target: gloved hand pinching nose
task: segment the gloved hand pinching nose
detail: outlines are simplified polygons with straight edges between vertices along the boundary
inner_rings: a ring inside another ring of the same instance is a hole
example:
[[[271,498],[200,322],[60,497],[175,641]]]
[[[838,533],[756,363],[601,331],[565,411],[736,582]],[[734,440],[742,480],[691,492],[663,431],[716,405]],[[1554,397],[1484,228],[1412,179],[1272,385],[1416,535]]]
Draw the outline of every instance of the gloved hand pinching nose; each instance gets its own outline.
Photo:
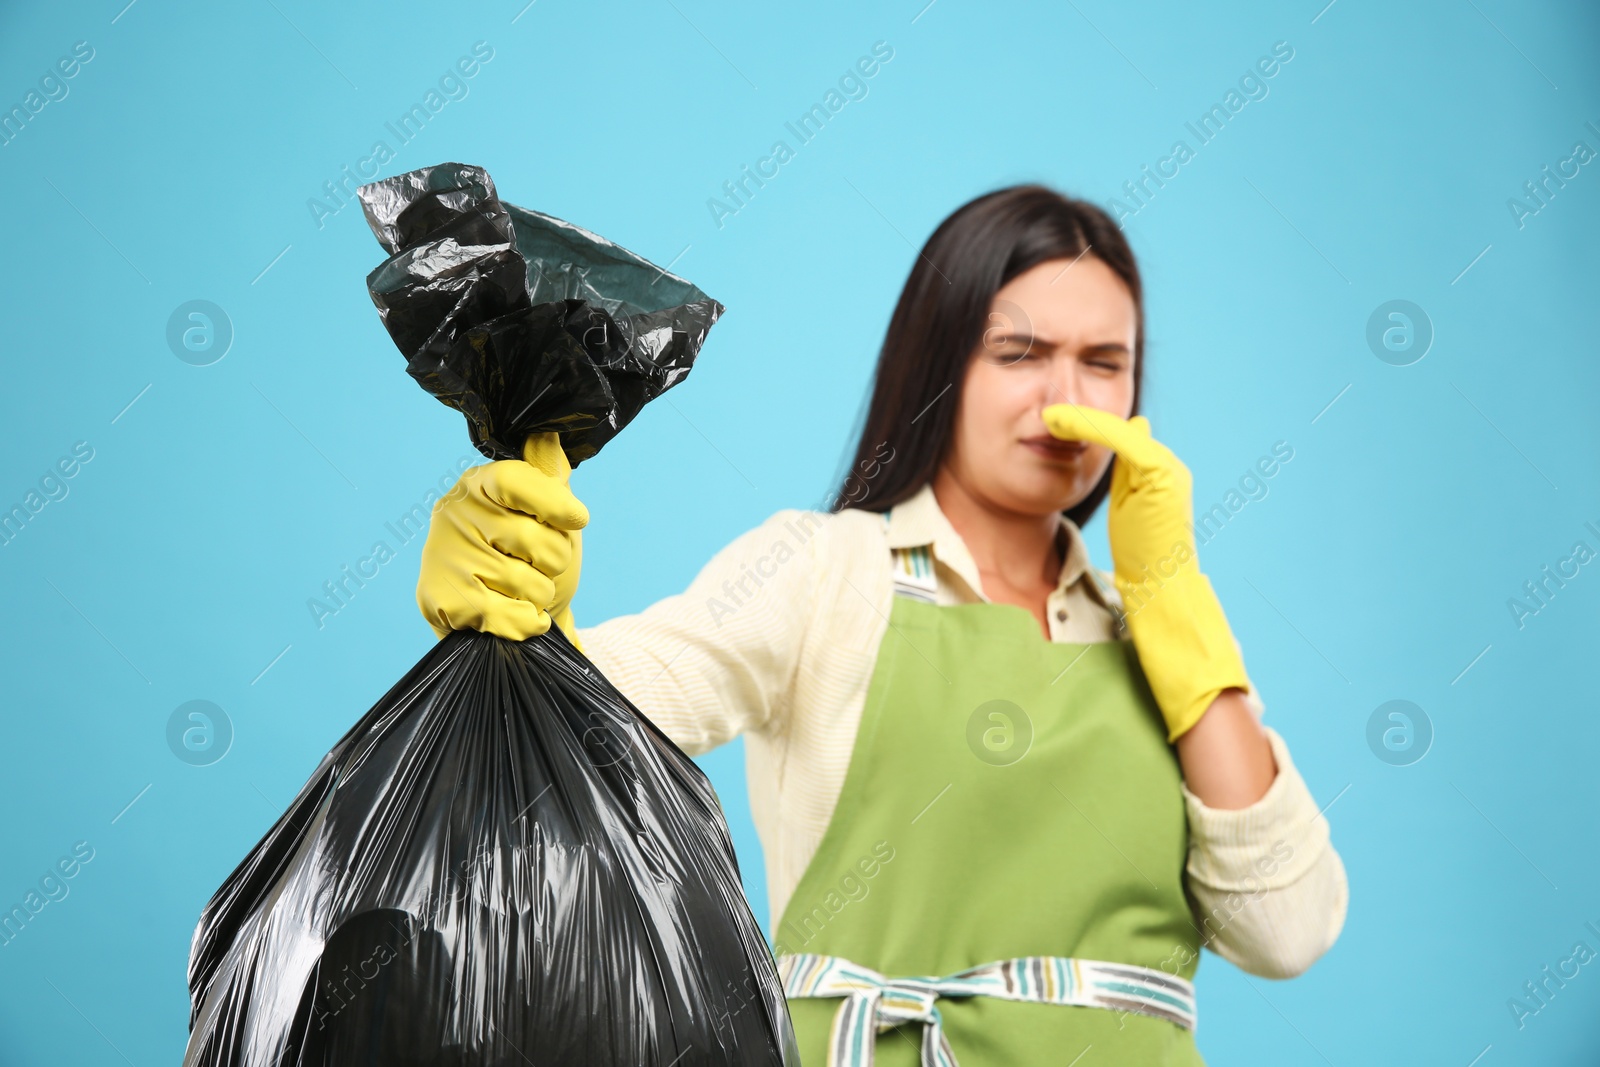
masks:
[[[422,613],[440,639],[457,629],[473,629],[520,641],[547,631],[553,619],[575,645],[579,643],[570,607],[581,569],[581,530],[589,521],[588,511],[569,488],[571,466],[555,431],[528,435],[521,460],[500,460],[466,470],[450,493],[434,504],[428,536],[423,547],[416,599]]]
[[[1153,438],[1149,420],[1140,414],[1126,420],[1106,411],[1068,403],[1046,405],[1041,414],[1049,433],[1060,439],[1089,441],[1115,452],[1107,519],[1115,582],[1141,664],[1174,741],[1194,726],[1222,690],[1252,690],[1238,645],[1207,576],[1199,569],[1192,523],[1192,475],[1171,449]]]

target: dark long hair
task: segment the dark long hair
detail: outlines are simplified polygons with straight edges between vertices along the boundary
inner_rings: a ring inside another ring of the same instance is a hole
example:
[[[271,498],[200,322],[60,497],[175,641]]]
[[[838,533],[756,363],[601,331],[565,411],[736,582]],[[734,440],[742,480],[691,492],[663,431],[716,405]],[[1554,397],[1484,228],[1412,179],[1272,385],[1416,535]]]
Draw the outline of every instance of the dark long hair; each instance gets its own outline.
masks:
[[[1144,361],[1144,318],[1141,281],[1135,258],[1118,225],[1100,208],[1036,183],[998,189],[964,204],[939,225],[918,255],[893,313],[880,353],[855,455],[829,511],[852,507],[881,512],[911,496],[935,475],[950,446],[958,397],[968,361],[983,335],[995,293],[1015,277],[1044,261],[1075,258],[1086,252],[1104,262],[1127,286],[1136,308],[1133,412],[1138,413]],[[1109,492],[1112,464],[1084,500],[1063,512],[1082,528]]]

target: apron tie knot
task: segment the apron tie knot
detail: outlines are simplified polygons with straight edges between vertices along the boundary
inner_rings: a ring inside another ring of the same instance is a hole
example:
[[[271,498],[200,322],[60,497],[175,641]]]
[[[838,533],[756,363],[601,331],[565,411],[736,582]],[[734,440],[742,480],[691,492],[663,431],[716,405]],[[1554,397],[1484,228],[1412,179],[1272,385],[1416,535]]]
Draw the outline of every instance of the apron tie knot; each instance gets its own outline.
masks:
[[[844,999],[834,1018],[829,1044],[829,1067],[873,1067],[876,1033],[910,1022],[922,1022],[921,1067],[959,1067],[945,1035],[936,1001],[940,997],[992,996],[1009,1000],[1103,1008],[1159,1017],[1193,1031],[1196,1021],[1192,984],[1177,976],[1141,966],[1057,957],[1025,957],[983,964],[947,977],[915,976],[890,979],[876,971],[839,957],[810,954],[783,954],[776,959],[787,998],[836,997]]]

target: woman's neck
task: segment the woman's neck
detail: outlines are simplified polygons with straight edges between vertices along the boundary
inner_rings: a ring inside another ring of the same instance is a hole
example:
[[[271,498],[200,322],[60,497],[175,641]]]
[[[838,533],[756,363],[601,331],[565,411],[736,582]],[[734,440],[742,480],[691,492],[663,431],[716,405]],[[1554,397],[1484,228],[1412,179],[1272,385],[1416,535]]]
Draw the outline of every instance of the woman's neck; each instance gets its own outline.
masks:
[[[1019,604],[1043,619],[1044,599],[1057,583],[1063,560],[1059,517],[1055,513],[1039,516],[1008,511],[970,491],[947,466],[940,467],[933,479],[933,489],[938,505],[964,543],[982,579],[984,595],[993,601]]]

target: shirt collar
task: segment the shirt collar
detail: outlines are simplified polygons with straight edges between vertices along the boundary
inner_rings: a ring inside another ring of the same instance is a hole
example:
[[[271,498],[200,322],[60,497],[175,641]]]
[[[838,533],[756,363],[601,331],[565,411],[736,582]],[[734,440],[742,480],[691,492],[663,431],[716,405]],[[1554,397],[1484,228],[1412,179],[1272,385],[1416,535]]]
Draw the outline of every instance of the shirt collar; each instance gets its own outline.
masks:
[[[964,543],[939,506],[930,481],[926,483],[911,497],[893,506],[886,515],[889,548],[931,546],[932,555],[959,574],[978,598],[986,600],[976,566]],[[1057,588],[1063,591],[1078,581],[1090,570],[1090,560],[1080,529],[1063,513],[1060,520],[1067,547]]]

